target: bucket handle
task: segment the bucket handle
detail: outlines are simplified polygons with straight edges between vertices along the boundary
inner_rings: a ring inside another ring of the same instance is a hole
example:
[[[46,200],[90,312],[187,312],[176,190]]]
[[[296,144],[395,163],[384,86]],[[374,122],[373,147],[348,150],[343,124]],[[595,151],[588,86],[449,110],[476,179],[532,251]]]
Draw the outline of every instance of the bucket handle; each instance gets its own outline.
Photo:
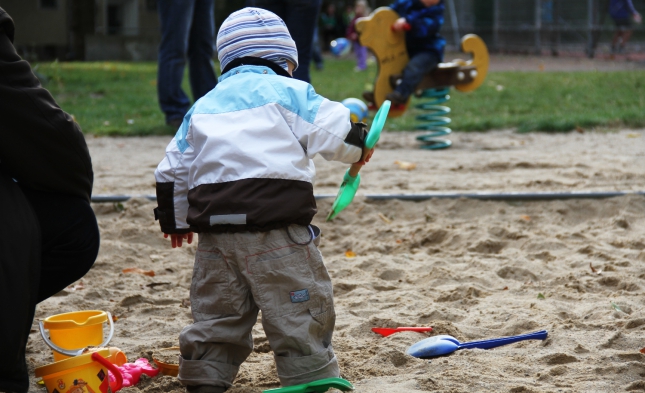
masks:
[[[119,391],[122,387],[123,381],[123,377],[120,370],[114,365],[106,359],[96,352],[93,352],[91,356],[92,360],[96,361],[106,367],[115,376],[116,380],[116,388],[111,390],[113,392]]]
[[[74,357],[82,354],[85,348],[75,349],[64,349],[51,342],[47,336],[45,332],[43,321],[39,321],[40,332],[46,344],[50,347],[55,351],[67,356]],[[114,326],[111,314],[106,311],[107,317],[108,322],[110,326],[110,330],[109,334],[107,338],[104,342],[99,345],[99,347],[105,347],[109,342],[113,336],[114,332]]]

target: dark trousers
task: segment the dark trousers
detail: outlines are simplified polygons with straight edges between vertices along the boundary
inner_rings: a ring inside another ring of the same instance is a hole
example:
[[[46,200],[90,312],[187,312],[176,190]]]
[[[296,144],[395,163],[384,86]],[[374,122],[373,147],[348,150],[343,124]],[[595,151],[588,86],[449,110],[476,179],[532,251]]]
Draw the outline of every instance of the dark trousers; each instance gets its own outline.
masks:
[[[403,71],[401,82],[395,89],[398,92],[405,98],[409,97],[415,91],[416,87],[423,79],[424,75],[433,70],[440,62],[439,56],[431,52],[420,52],[411,55],[410,59]]]
[[[29,384],[25,355],[26,346],[34,316],[36,304],[60,291],[86,274],[95,261],[99,247],[99,231],[94,213],[89,203],[81,198],[22,189],[9,177],[0,172],[0,355],[0,391],[28,392]]]
[[[298,52],[298,67],[293,74],[294,78],[310,83],[310,76],[309,67],[312,56],[312,47],[315,29],[321,4],[321,0],[247,0],[246,5],[250,7],[255,7],[268,10],[279,16],[285,23],[296,45]]]
[[[194,102],[216,87],[217,80],[212,59],[215,29],[214,22],[214,0],[159,0],[158,5],[158,10],[161,27],[161,40],[158,57],[158,81],[157,87],[160,106],[166,117],[166,121],[182,119],[191,106],[191,102],[182,88],[182,83],[186,62],[188,61],[190,84]]]

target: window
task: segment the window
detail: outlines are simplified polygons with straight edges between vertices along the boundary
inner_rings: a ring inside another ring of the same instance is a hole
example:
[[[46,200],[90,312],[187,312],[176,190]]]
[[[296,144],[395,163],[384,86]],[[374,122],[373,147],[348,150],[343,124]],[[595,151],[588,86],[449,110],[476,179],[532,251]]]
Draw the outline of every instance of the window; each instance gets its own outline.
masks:
[[[39,0],[39,5],[41,9],[58,9],[58,0]]]

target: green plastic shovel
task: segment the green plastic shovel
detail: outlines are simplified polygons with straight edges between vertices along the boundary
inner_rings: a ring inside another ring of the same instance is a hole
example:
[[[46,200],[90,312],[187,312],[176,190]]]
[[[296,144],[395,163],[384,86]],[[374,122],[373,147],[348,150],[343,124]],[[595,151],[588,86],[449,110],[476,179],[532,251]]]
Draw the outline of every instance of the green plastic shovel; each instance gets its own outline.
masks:
[[[327,392],[331,387],[343,391],[349,391],[354,390],[353,385],[347,380],[340,378],[327,378],[304,384],[285,387],[281,388],[264,390],[263,393],[318,393]]]
[[[351,203],[355,195],[360,184],[360,176],[359,172],[362,166],[357,164],[352,164],[345,174],[338,193],[331,210],[326,220],[329,221],[334,218]],[[375,146],[379,139],[387,117],[390,108],[391,102],[387,100],[383,102],[375,116],[370,130],[367,135],[365,146],[370,149]]]

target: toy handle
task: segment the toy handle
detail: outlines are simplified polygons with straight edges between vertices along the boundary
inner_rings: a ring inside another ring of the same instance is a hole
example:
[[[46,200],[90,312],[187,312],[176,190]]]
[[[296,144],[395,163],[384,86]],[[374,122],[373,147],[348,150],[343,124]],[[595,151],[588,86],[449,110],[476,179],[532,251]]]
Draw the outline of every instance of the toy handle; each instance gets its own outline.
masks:
[[[381,134],[383,128],[388,115],[391,104],[390,100],[385,100],[376,114],[372,123],[372,126],[367,134],[365,142],[365,147],[369,149],[374,148],[380,138]],[[363,164],[352,164],[348,172],[349,176],[356,178]]]
[[[123,384],[123,377],[120,370],[114,365],[104,358],[99,354],[97,352],[93,352],[91,356],[92,360],[96,361],[104,366],[115,376],[116,380],[116,388],[114,389],[111,388],[113,392],[115,392],[121,389]]]
[[[41,335],[46,344],[55,351],[67,356],[74,357],[82,354],[85,348],[75,349],[64,349],[51,342],[47,336],[45,332],[43,321],[39,321],[39,326]],[[111,314],[106,311],[107,316],[107,320],[110,326],[110,331],[106,340],[97,347],[105,347],[109,342],[112,338],[114,333],[114,326]]]
[[[534,340],[532,339],[542,340],[546,339],[548,334],[546,330],[540,331],[523,335],[513,336],[496,339],[476,341],[467,343],[460,343],[458,349],[470,349],[475,348],[484,349],[488,349],[497,347],[525,340]]]

